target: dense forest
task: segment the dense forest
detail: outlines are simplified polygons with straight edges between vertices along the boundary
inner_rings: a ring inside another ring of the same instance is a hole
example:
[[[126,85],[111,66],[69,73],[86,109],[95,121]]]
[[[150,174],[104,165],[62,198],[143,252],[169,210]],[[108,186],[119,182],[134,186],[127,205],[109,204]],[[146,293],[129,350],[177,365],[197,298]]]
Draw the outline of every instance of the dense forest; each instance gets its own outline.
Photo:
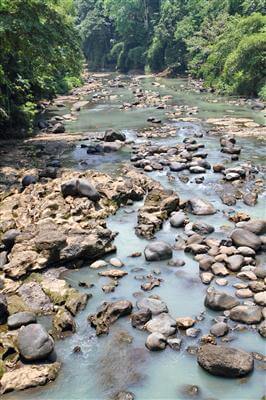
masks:
[[[80,84],[83,61],[82,48],[91,70],[97,70],[105,68],[126,72],[133,70],[144,70],[148,72],[160,72],[166,69],[169,74],[190,74],[196,78],[203,78],[206,85],[228,94],[266,97],[265,74],[266,27],[265,0],[83,0],[1,0],[0,12],[0,133],[24,130],[28,132],[32,126],[32,121],[37,110],[36,105],[40,99],[51,98],[57,93],[62,93]]]

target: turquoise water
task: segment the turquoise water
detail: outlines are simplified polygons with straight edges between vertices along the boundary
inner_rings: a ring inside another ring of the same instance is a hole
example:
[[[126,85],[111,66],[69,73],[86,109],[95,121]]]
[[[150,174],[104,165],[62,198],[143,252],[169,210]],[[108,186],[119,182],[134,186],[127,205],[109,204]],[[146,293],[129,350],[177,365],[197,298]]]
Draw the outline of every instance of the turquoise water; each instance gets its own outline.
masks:
[[[214,318],[221,314],[212,312],[203,306],[206,286],[201,284],[198,272],[198,265],[191,256],[181,251],[174,251],[174,258],[179,258],[185,261],[185,266],[176,268],[167,266],[167,262],[147,263],[143,257],[135,258],[128,257],[131,253],[144,250],[147,241],[136,236],[134,230],[137,220],[137,210],[143,204],[139,202],[130,207],[121,208],[116,214],[108,219],[108,227],[119,233],[115,240],[117,255],[125,264],[125,269],[129,274],[121,280],[114,293],[104,294],[101,289],[102,285],[108,282],[108,278],[99,277],[97,272],[86,267],[77,271],[70,271],[64,276],[76,289],[80,280],[95,284],[92,289],[78,289],[93,294],[85,310],[76,317],[78,329],[76,334],[56,344],[58,360],[62,362],[62,369],[56,381],[44,387],[19,393],[6,395],[6,399],[53,400],[96,400],[109,399],[116,393],[122,390],[132,391],[140,400],[177,400],[185,398],[182,392],[183,385],[197,385],[200,389],[199,399],[260,400],[266,393],[263,371],[257,363],[254,373],[244,380],[232,380],[214,377],[208,374],[198,366],[195,355],[188,354],[186,348],[197,344],[197,339],[188,338],[183,335],[183,343],[180,353],[167,348],[164,352],[149,352],[145,347],[146,333],[133,329],[127,317],[119,320],[111,327],[109,335],[97,337],[87,321],[87,316],[95,311],[102,301],[110,301],[125,299],[132,301],[134,305],[141,296],[158,295],[167,303],[170,314],[174,317],[188,316],[195,317],[203,313],[204,319],[196,324],[203,334],[207,334]],[[144,140],[136,138],[136,131],[146,126],[147,116],[155,115],[166,120],[163,110],[157,110],[152,108],[128,111],[120,111],[119,104],[130,99],[131,93],[128,89],[112,89],[111,92],[119,97],[114,100],[100,101],[81,111],[78,121],[67,125],[72,132],[100,132],[109,127],[124,130],[129,138],[138,141]],[[189,183],[185,184],[177,179],[173,182],[169,182],[165,171],[151,173],[152,177],[158,180],[166,187],[176,190],[183,200],[197,194],[215,204],[219,211],[216,215],[202,217],[190,216],[191,220],[203,221],[215,226],[215,233],[211,236],[220,237],[224,236],[224,225],[232,226],[223,213],[231,208],[223,205],[214,191],[218,177],[210,172],[206,173],[204,184],[196,185],[192,175]],[[210,103],[209,99],[213,100],[216,96],[183,91],[180,86],[186,82],[182,80],[159,80],[165,87],[158,88],[162,94],[170,94],[174,96],[172,103],[192,105],[200,107],[198,117],[202,119],[226,115],[229,105],[223,99],[217,103]],[[96,168],[105,172],[116,174],[120,171],[122,163],[129,159],[130,155],[128,148],[114,155],[96,157],[87,155],[85,150],[78,147],[66,157],[65,164],[74,168]],[[265,342],[260,335],[250,328],[242,332],[232,331],[232,346],[260,353],[265,354]],[[237,139],[244,149],[239,161],[261,162],[263,158],[263,142],[253,139]],[[176,138],[153,140],[166,144],[181,142],[187,133],[199,130],[205,131],[204,124],[198,123],[175,123],[177,134]],[[135,275],[146,275],[158,268],[160,269],[161,286],[146,294],[139,289],[142,281],[135,279]],[[205,135],[199,142],[204,143],[209,154],[208,160],[211,164],[229,159],[219,151],[218,139]],[[247,212],[254,217],[265,217],[265,195],[261,195],[255,208],[245,207],[241,201],[233,208]],[[156,237],[174,245],[176,235],[182,235],[183,229],[173,229],[167,221]],[[258,121],[262,118],[261,114],[246,107],[230,106],[235,115],[253,118]],[[143,88],[156,91],[150,78],[142,81]],[[230,284],[220,289],[232,294],[233,290],[231,284],[236,281],[234,277],[229,277]],[[73,348],[78,345],[82,350],[82,354],[73,354]],[[132,344],[125,339],[127,334],[132,337]],[[79,165],[82,160],[87,162],[87,167]],[[140,268],[140,272],[134,272],[134,268]],[[234,322],[228,323],[234,328]],[[213,280],[214,287],[219,288]]]

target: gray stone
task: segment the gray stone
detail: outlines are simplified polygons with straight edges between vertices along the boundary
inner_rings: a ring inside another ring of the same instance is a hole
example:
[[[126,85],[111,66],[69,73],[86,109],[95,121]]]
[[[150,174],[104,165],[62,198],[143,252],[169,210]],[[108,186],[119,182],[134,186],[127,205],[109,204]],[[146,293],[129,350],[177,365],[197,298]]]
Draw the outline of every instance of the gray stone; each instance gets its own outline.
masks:
[[[76,197],[74,196],[79,196],[86,197],[93,201],[97,201],[101,198],[98,192],[93,185],[89,182],[85,180],[77,180],[79,179],[75,180],[69,181],[61,185],[61,189],[63,197],[71,196]]]
[[[168,337],[169,336],[173,335],[176,331],[177,328],[175,320],[171,317],[170,317],[168,313],[162,313],[152,318],[151,320],[146,323],[145,327],[147,331],[151,333],[158,332]]]
[[[205,301],[205,306],[213,310],[217,311],[221,311],[228,310],[238,305],[239,305],[239,301],[234,297],[224,292],[217,291],[212,289],[208,289],[206,294]]]
[[[54,342],[52,338],[40,324],[29,324],[29,325],[21,327],[18,336],[18,347],[19,351],[23,358],[29,361],[33,361],[45,359],[51,354],[54,349]]]
[[[151,351],[153,351],[164,350],[167,344],[167,342],[166,337],[162,334],[158,332],[154,332],[148,336],[145,344],[147,348]]]
[[[6,323],[8,316],[8,310],[7,301],[5,295],[1,294],[0,295],[0,324],[2,324]]]
[[[199,348],[197,356],[197,360],[200,366],[213,375],[221,376],[229,378],[239,378],[248,375],[254,368],[254,363],[252,355],[242,350],[237,349],[225,346],[208,344]]]
[[[147,245],[144,251],[145,257],[147,261],[157,261],[166,260],[172,258],[172,249],[170,245],[165,242],[161,241],[156,241],[149,244]]]
[[[20,312],[13,314],[12,315],[8,317],[8,321],[7,322],[9,329],[17,329],[21,327],[21,326],[30,325],[28,324],[36,323],[37,319],[35,314],[31,312],[25,312]]]
[[[261,245],[261,241],[259,237],[255,234],[248,230],[247,229],[237,228],[232,232],[231,237],[231,238],[236,246],[246,246],[251,248],[255,250],[259,249]]]
[[[238,305],[230,310],[230,314],[229,315],[230,319],[234,320],[235,321],[247,324],[256,324],[260,322],[262,318],[262,313],[260,307],[256,306]]]
[[[109,142],[113,142],[117,140],[125,142],[126,138],[125,134],[121,132],[117,132],[111,129],[110,129],[106,131],[104,135],[104,141]]]
[[[137,308],[141,310],[142,309],[147,309],[151,311],[152,315],[157,315],[161,313],[167,313],[168,311],[168,309],[166,303],[158,299],[152,298],[143,298],[137,302]]]
[[[171,226],[177,228],[182,227],[184,224],[184,220],[185,222],[186,217],[185,213],[182,211],[177,212],[173,213],[169,221],[170,221]]]
[[[244,257],[241,255],[231,255],[233,256],[229,256],[226,261],[227,265],[227,266],[231,271],[236,272],[240,270],[244,263]]]
[[[189,211],[196,215],[210,215],[215,214],[217,210],[216,210],[214,206],[206,200],[198,198],[193,198],[188,201],[188,207]]]
[[[229,328],[227,324],[223,322],[218,322],[213,325],[212,326],[210,330],[211,334],[215,336],[216,337],[221,337],[227,334],[229,330]]]

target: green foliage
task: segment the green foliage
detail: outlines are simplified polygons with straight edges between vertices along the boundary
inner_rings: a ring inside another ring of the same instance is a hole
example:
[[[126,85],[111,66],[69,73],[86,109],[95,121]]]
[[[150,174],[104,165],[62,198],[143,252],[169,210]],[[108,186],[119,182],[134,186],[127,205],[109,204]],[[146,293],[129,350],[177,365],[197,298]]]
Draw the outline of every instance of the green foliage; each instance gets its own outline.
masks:
[[[0,130],[2,134],[30,132],[36,109],[35,103],[42,98],[50,98],[57,93],[67,89],[73,85],[72,77],[76,78],[75,85],[80,75],[82,64],[82,58],[78,36],[74,27],[73,1],[69,0],[59,0],[55,2],[51,0],[2,0],[0,6]]]

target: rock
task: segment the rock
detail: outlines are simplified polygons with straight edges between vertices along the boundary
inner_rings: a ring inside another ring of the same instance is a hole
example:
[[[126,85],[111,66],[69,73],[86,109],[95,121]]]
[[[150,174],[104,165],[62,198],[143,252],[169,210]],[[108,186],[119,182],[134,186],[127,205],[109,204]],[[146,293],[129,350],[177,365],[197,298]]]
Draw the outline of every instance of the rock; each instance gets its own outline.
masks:
[[[2,269],[2,268],[8,261],[7,257],[8,253],[7,251],[3,251],[1,252],[0,253],[0,269]]]
[[[171,162],[169,166],[169,169],[174,172],[178,172],[183,170],[187,168],[186,164],[184,163],[175,162]]]
[[[109,262],[112,266],[116,268],[120,268],[124,266],[124,264],[120,259],[116,258],[111,258],[109,261]]]
[[[165,242],[161,241],[156,241],[149,244],[147,245],[144,251],[145,257],[147,261],[159,261],[166,260],[172,258],[172,249],[170,245]]]
[[[212,289],[210,290],[208,289],[206,294],[205,301],[205,306],[211,309],[216,311],[220,311],[229,310],[238,305],[239,305],[239,301],[232,296],[224,292],[220,292]]]
[[[266,233],[266,219],[250,219],[252,220],[239,222],[237,224],[237,228],[239,228],[247,230],[257,235],[261,235]]]
[[[8,322],[7,320],[8,328],[11,329],[18,329],[22,326],[23,326],[38,322],[37,321],[36,316],[34,313],[30,312],[18,312],[8,317]]]
[[[41,285],[36,282],[27,282],[20,286],[18,293],[19,294],[26,305],[31,311],[39,313],[39,312],[46,313],[50,313],[53,309],[53,305],[50,299],[45,293],[42,289]]]
[[[219,276],[226,276],[230,273],[229,272],[226,267],[225,267],[223,263],[217,262],[215,262],[211,267],[212,272],[216,275]]]
[[[243,197],[243,201],[246,205],[251,206],[255,206],[257,202],[258,198],[258,194],[255,192],[251,193],[245,193]]]
[[[84,180],[80,180],[76,179],[78,180],[73,180],[66,182],[65,183],[61,185],[61,190],[63,197],[71,196],[74,197],[78,196],[85,197],[89,198],[90,200],[95,202],[99,200],[100,199],[100,195],[99,194],[95,188],[90,182]]]
[[[16,238],[19,236],[20,232],[20,231],[15,229],[11,229],[11,230],[6,231],[2,236],[1,240],[7,250],[10,251],[14,245],[15,243]]]
[[[170,317],[168,313],[162,313],[154,317],[149,321],[146,323],[145,328],[148,332],[152,333],[156,332],[157,334],[158,332],[168,337],[172,335],[176,332],[176,328],[177,329],[175,320],[171,317]]]
[[[211,284],[209,283],[213,280],[214,276],[212,273],[208,272],[204,272],[200,274],[200,277],[203,284]]]
[[[259,249],[261,245],[261,241],[259,237],[247,229],[237,228],[231,233],[231,238],[236,246],[246,246],[251,248],[255,250]]]
[[[254,363],[252,355],[242,350],[237,349],[224,346],[208,344],[199,348],[197,356],[197,360],[200,366],[213,375],[226,377],[227,378],[240,378],[247,375],[252,371],[254,367]]]
[[[227,265],[227,266],[231,271],[235,272],[239,271],[244,264],[245,261],[243,256],[241,255],[231,255],[233,256],[229,256],[226,261]]]
[[[126,300],[119,301],[108,303],[106,302],[102,305],[97,313],[88,317],[88,319],[93,327],[96,329],[96,334],[99,335],[104,334],[109,332],[110,325],[114,323],[118,318],[131,314],[133,306],[131,302]]]
[[[249,280],[253,281],[257,280],[257,277],[254,272],[250,271],[251,270],[243,271],[243,270],[237,274],[237,278],[241,279],[242,280]]]
[[[6,323],[9,314],[8,312],[8,308],[7,301],[5,295],[4,295],[0,293],[0,325]]]
[[[200,394],[200,390],[198,386],[194,385],[183,385],[180,391],[181,395],[182,395],[182,399],[185,398],[194,398],[199,396]]]
[[[136,312],[131,315],[131,323],[133,327],[139,329],[139,330],[143,330],[144,329],[144,325],[151,319],[152,315],[151,311],[148,309],[140,309],[140,310]]]
[[[198,198],[193,198],[188,201],[188,210],[193,213],[191,214],[200,215],[211,215],[216,213],[216,211],[215,207],[206,200]]]
[[[148,278],[150,279],[149,282],[145,283],[141,285],[141,289],[145,291],[150,291],[155,287],[161,286],[160,285],[161,281],[160,279],[152,278]]]
[[[111,399],[114,400],[134,400],[135,398],[134,394],[132,392],[128,392],[122,391],[118,393]]]
[[[75,333],[76,331],[76,324],[70,312],[68,312],[65,308],[61,307],[54,316],[52,321],[54,333],[59,336],[61,336],[61,334]]]
[[[162,301],[157,299],[148,297],[149,298],[143,298],[137,302],[137,308],[141,310],[142,309],[147,309],[151,311],[152,315],[157,315],[161,313],[167,313],[168,311],[167,305]]]
[[[260,322],[262,318],[262,313],[260,307],[256,306],[240,305],[231,309],[229,315],[230,319],[234,320],[235,321],[247,324],[256,324]]]
[[[224,278],[217,278],[215,281],[216,284],[220,286],[226,286],[228,284],[228,280],[227,280]]]
[[[203,255],[199,262],[199,268],[204,271],[208,271],[214,263],[215,262],[213,257],[212,257],[208,255],[204,255],[204,257]]]
[[[24,176],[22,180],[22,184],[23,188],[27,187],[33,184],[33,185],[36,184],[37,180],[35,176],[29,175],[25,175],[27,176]]]
[[[193,223],[192,230],[195,232],[200,234],[201,235],[206,235],[214,232],[214,227],[206,223]]]
[[[181,349],[182,339],[180,338],[168,338],[167,340],[167,344],[168,344],[170,348],[176,351],[179,351]]]
[[[198,336],[200,333],[201,332],[200,329],[194,328],[190,328],[186,330],[186,336],[194,338],[198,337]]]
[[[221,173],[225,170],[225,166],[222,164],[214,164],[213,167],[213,171],[216,173]]]
[[[170,223],[172,227],[178,228],[184,225],[184,224],[186,217],[185,213],[183,211],[179,211],[172,214],[170,219],[169,220]]]
[[[45,359],[51,354],[54,349],[54,342],[53,340],[42,326],[42,325],[36,323],[34,324],[30,324],[26,326],[21,327],[19,331],[18,338],[18,347],[19,351],[23,358],[29,361],[33,361]]]
[[[147,338],[145,345],[150,351],[153,351],[164,350],[167,344],[167,340],[165,336],[162,334],[158,332],[153,332],[155,333],[150,334]]]
[[[115,269],[110,269],[112,270],[108,270],[101,272],[97,273],[101,276],[104,276],[112,278],[121,278],[127,275],[128,273],[126,271]]]
[[[57,177],[57,168],[51,167],[47,167],[44,169],[40,170],[38,174],[40,180],[41,177],[42,178],[56,179]]]
[[[121,132],[117,132],[111,129],[110,129],[105,132],[103,140],[107,142],[115,142],[117,140],[125,142],[126,138],[125,134]]]
[[[227,324],[223,322],[220,322],[213,324],[210,330],[211,334],[215,336],[216,337],[221,337],[227,334],[229,330],[229,328]]]
[[[192,327],[196,322],[196,320],[190,317],[178,317],[180,318],[176,318],[176,323],[178,328],[183,329],[187,329]]]
[[[262,291],[264,292],[257,293],[254,295],[254,299],[255,303],[260,305],[262,306],[266,306],[266,291]]]
[[[96,261],[90,265],[90,268],[94,269],[98,269],[104,267],[105,267],[109,264],[106,261],[102,260],[98,260]]]
[[[254,250],[249,247],[245,246],[239,246],[241,247],[237,247],[239,248],[237,249],[240,254],[245,257],[255,257],[256,253]]]
[[[235,293],[238,298],[248,298],[253,297],[253,293],[250,289],[246,288],[242,288],[244,289],[238,289]]]
[[[23,390],[34,387],[42,386],[51,381],[55,380],[58,374],[60,367],[60,363],[57,362],[52,364],[38,365],[25,365],[19,368],[14,369],[13,371],[9,371],[5,373],[1,379],[0,383],[1,387],[1,394],[7,393],[7,392]]]
[[[254,269],[254,272],[257,277],[261,279],[262,279],[266,278],[266,265],[261,265],[263,266],[259,266]]]
[[[64,133],[65,131],[65,127],[62,123],[58,123],[56,124],[52,127],[51,132],[57,134]]]
[[[265,338],[266,338],[266,320],[264,320],[258,327],[258,331],[261,336]]]

